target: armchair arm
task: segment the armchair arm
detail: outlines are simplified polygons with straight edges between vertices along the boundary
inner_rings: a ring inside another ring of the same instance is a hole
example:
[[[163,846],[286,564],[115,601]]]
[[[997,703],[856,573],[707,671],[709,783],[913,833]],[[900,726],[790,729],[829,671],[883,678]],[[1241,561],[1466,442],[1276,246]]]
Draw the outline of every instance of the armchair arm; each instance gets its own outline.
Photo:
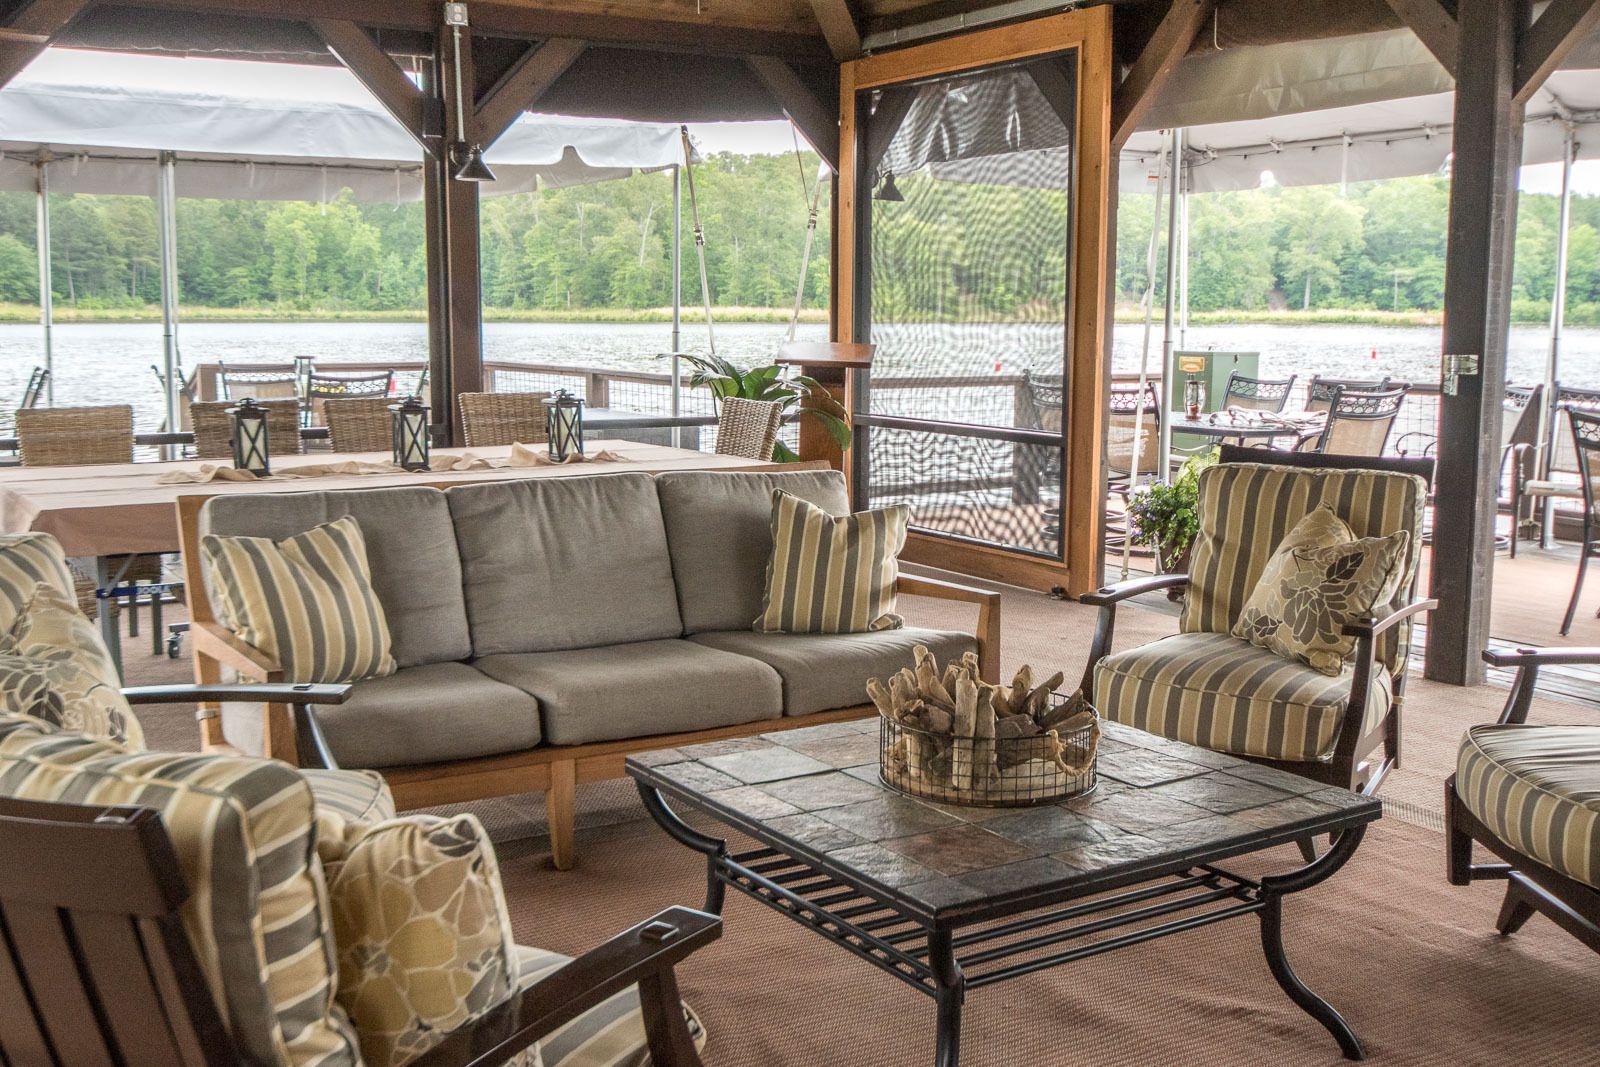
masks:
[[[233,700],[241,700],[297,704],[343,704],[353,688],[347,684],[280,683],[265,684],[243,683],[208,685],[166,685],[131,687],[121,690],[130,705]]]
[[[979,609],[976,635],[979,646],[980,673],[985,680],[997,684],[999,680],[1000,619],[1001,597],[1000,593],[933,578],[902,574],[897,577],[896,592],[905,594],[977,604]]]
[[[1439,605],[1439,601],[1431,599],[1418,599],[1395,611],[1386,617],[1353,621],[1344,624],[1341,631],[1344,636],[1371,639],[1397,625],[1405,619],[1420,613],[1435,610]]]
[[[558,970],[481,1018],[449,1032],[441,1043],[411,1062],[410,1067],[497,1067],[514,1055],[629,986],[638,985],[652,1062],[656,1067],[699,1067],[700,1061],[685,1023],[674,971],[676,964],[722,935],[720,917],[675,906],[617,936]]]
[[[1417,599],[1382,618],[1372,618],[1347,623],[1342,627],[1341,634],[1357,638],[1353,656],[1354,667],[1347,710],[1335,746],[1333,758],[1336,766],[1341,766],[1344,772],[1353,775],[1362,741],[1362,730],[1368,698],[1372,689],[1374,672],[1379,669],[1376,657],[1377,638],[1408,618],[1438,608],[1438,601],[1430,599]],[[1370,792],[1375,791],[1384,775],[1380,773],[1364,787]]]
[[[1099,612],[1090,652],[1079,687],[1087,698],[1092,696],[1094,671],[1099,662],[1110,654],[1114,636],[1116,607],[1120,602],[1145,593],[1186,586],[1190,580],[1188,574],[1161,574],[1119,582],[1080,596],[1079,603],[1099,607]]]
[[[1536,687],[1539,670],[1544,666],[1587,665],[1600,664],[1600,647],[1559,647],[1555,648],[1519,648],[1508,650],[1487,649],[1481,654],[1486,662],[1497,667],[1515,669],[1517,673],[1509,696],[1497,721],[1502,724],[1522,724],[1526,721]]]

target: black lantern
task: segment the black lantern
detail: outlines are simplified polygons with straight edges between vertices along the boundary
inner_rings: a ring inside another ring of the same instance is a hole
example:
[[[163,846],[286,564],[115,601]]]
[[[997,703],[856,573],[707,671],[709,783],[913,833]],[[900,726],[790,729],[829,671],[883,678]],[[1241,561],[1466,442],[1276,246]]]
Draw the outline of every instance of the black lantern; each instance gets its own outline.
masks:
[[[244,398],[238,406],[227,410],[233,420],[232,443],[233,462],[235,469],[263,477],[270,475],[267,411],[250,398]]]
[[[546,405],[547,433],[550,457],[557,462],[564,462],[574,455],[582,455],[584,450],[583,433],[583,400],[563,388],[547,399]]]
[[[430,469],[429,456],[429,441],[428,408],[413,396],[387,409],[392,413],[393,427],[393,463],[407,471],[425,471]]]

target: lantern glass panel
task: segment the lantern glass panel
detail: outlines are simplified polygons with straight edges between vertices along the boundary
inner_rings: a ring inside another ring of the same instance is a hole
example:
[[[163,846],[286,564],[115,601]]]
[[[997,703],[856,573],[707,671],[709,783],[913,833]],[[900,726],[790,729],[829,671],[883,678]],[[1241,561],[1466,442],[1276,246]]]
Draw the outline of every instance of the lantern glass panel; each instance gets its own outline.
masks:
[[[229,409],[233,419],[232,451],[235,469],[252,473],[258,476],[270,475],[270,453],[266,412],[247,397],[237,408]]]
[[[403,403],[390,408],[393,419],[393,462],[407,471],[429,470],[429,442],[428,409],[413,397]]]
[[[574,455],[582,455],[584,450],[582,409],[584,401],[563,389],[551,397],[547,404],[547,430],[549,453],[552,459],[562,463]]]

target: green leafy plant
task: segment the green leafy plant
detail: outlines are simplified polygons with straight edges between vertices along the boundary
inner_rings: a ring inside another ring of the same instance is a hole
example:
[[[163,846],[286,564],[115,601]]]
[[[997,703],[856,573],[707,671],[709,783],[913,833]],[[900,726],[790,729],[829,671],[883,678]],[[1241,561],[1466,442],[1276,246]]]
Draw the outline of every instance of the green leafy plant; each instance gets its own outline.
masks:
[[[690,385],[708,387],[719,402],[727,397],[779,403],[786,417],[798,410],[799,417],[815,418],[842,448],[850,446],[852,434],[846,409],[816,380],[803,375],[784,376],[782,366],[768,365],[742,370],[722,357],[686,355],[686,359],[696,368],[690,378]],[[775,445],[772,460],[776,462],[795,462],[801,458],[780,440]]]
[[[1135,492],[1128,500],[1128,516],[1135,543],[1159,546],[1164,565],[1175,561],[1191,546],[1199,531],[1198,506],[1198,477],[1204,468],[1216,462],[1216,450],[1188,457],[1171,482],[1156,482]]]

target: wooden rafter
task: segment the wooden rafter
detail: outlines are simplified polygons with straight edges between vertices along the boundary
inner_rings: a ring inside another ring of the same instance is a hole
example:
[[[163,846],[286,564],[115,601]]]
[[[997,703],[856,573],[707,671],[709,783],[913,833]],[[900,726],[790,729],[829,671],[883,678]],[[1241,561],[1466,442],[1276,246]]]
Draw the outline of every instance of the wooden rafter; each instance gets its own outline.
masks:
[[[837,173],[839,166],[840,140],[837,111],[826,106],[804,83],[787,63],[773,57],[746,57],[746,63],[754,76],[781,106],[790,120],[828,165]]]
[[[1573,48],[1600,25],[1600,0],[1553,0],[1536,21],[1522,33],[1518,46],[1515,82],[1517,100],[1525,102],[1560,65]]]
[[[34,0],[22,7],[7,26],[0,28],[0,89],[6,85],[44,51],[50,40],[70,23],[88,6],[91,0]]]
[[[841,62],[857,58],[862,54],[862,38],[857,21],[849,6],[848,0],[810,0],[813,12],[834,57]]]
[[[322,39],[330,50],[363,84],[428,152],[437,148],[440,129],[430,120],[428,102],[424,93],[362,27],[351,21],[318,18],[309,20],[311,27]]]
[[[474,140],[485,146],[492,144],[525,112],[537,102],[571,65],[586,48],[585,42],[567,38],[554,38],[531,48],[474,104]]]
[[[1168,10],[1113,95],[1112,108],[1112,145],[1120,148],[1137,128],[1160,88],[1189,48],[1215,7],[1216,0],[1174,0]]]
[[[1391,9],[1418,38],[1447,72],[1454,76],[1457,66],[1459,50],[1459,31],[1457,19],[1439,0],[1387,0]]]

